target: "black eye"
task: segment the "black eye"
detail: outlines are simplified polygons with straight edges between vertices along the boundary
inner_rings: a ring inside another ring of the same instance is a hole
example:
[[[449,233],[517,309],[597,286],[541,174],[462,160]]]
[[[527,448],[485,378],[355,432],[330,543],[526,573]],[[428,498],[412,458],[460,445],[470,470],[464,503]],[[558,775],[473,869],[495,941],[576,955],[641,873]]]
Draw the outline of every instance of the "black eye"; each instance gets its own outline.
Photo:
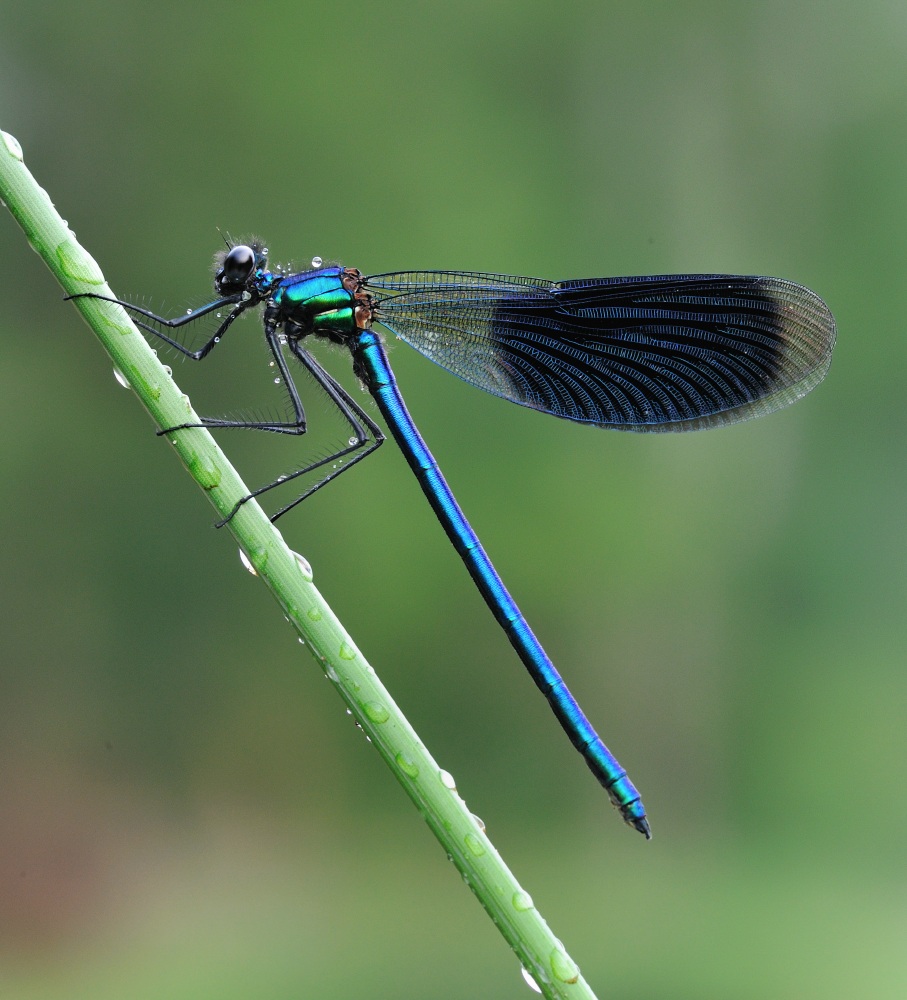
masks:
[[[242,283],[250,276],[255,264],[255,254],[249,246],[239,245],[232,248],[226,256],[222,266],[223,277],[226,282],[233,283]]]

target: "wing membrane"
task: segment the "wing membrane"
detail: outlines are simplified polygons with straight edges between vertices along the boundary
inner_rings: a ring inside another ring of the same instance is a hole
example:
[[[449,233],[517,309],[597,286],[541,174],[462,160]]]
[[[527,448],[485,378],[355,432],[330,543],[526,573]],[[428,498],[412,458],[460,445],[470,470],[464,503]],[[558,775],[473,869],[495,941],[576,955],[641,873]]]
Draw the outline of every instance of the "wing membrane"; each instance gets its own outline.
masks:
[[[828,369],[835,337],[834,319],[823,301],[808,289],[780,278],[721,275],[687,275],[552,281],[511,276],[466,272],[400,272],[369,277],[366,284],[377,300],[376,318],[426,357],[474,385],[515,402],[568,419],[627,430],[683,430],[734,422],[776,410],[800,398],[821,381]]]

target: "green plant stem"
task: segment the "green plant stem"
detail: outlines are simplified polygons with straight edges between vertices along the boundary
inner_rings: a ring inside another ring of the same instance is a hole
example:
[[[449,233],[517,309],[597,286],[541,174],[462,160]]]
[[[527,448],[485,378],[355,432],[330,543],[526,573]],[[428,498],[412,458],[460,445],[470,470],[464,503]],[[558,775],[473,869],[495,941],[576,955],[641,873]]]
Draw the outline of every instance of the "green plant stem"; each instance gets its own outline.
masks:
[[[453,780],[435,762],[354,643],[312,583],[310,571],[296,557],[255,501],[244,504],[229,523],[229,529],[264,583],[268,586],[306,647],[314,655],[360,725],[423,816],[446,853],[543,992],[548,998],[595,998],[573,962],[501,858],[455,788]],[[0,196],[68,295],[87,292],[113,297],[97,264],[81,246],[25,166],[17,140],[0,131]],[[170,427],[197,420],[190,403],[121,307],[83,297],[74,303],[159,427]],[[248,490],[206,428],[191,428],[165,436],[193,478],[206,493],[221,517],[226,517]]]

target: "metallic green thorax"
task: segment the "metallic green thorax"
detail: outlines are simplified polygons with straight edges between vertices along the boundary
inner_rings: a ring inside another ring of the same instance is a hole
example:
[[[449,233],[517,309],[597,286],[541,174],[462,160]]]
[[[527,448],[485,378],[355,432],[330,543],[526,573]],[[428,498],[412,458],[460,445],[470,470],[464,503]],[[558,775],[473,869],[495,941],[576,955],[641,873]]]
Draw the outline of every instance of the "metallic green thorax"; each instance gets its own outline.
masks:
[[[272,297],[272,301],[283,318],[291,327],[296,326],[300,335],[314,334],[345,342],[355,335],[363,320],[357,321],[357,300],[352,288],[352,270],[335,266],[288,276],[280,281]]]

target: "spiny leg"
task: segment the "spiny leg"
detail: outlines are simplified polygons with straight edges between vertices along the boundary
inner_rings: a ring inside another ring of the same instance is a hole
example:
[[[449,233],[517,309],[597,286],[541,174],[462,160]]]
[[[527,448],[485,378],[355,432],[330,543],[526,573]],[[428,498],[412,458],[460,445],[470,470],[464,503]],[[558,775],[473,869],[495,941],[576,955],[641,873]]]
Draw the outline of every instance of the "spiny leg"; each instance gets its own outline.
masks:
[[[202,417],[200,423],[187,423],[156,432],[161,435],[174,431],[194,427],[219,428],[234,428],[258,430],[296,435],[300,435],[306,433],[306,417],[298,391],[292,378],[282,351],[275,324],[266,321],[265,337],[274,358],[284,384],[288,392],[294,416],[292,420],[282,421],[229,420],[224,418],[216,418]]]
[[[86,297],[114,303],[133,313],[171,329],[177,329],[192,323],[227,305],[234,306],[205,344],[197,350],[191,350],[143,320],[133,317],[137,326],[173,347],[191,360],[203,360],[220,341],[231,324],[248,308],[258,303],[243,298],[241,293],[216,300],[175,318],[162,317],[142,307],[117,299],[90,293],[79,293],[66,299]],[[305,417],[303,408],[279,345],[274,324],[270,322],[266,324],[266,338],[289,392],[294,414],[293,421],[245,421],[203,417],[199,423],[187,423],[159,430],[155,434],[162,436],[178,430],[196,427],[235,427],[293,434],[305,434]]]
[[[245,300],[238,294],[213,301],[186,314],[173,318],[162,317],[142,307],[117,299],[90,293],[79,293],[66,299],[85,297],[118,304],[131,313],[137,326],[173,347],[191,360],[201,360],[210,353],[236,318],[247,308],[256,303]],[[275,520],[377,448],[386,440],[380,428],[355,400],[294,339],[289,341],[290,349],[326,392],[350,425],[355,439],[348,447],[262,487],[241,499],[226,518],[217,523],[216,528],[225,525],[245,502],[277,486],[359,451],[349,462],[326,475],[292,502],[274,514],[270,520]],[[282,352],[274,321],[266,315],[265,324],[266,338],[289,394],[295,420],[282,422],[246,421],[202,417],[200,423],[187,423],[157,431],[159,436],[183,429],[202,427],[226,428],[231,427],[300,435],[306,433],[306,421],[304,409]],[[179,329],[227,305],[235,306],[207,342],[194,352],[153,326],[136,317],[140,316],[169,329]]]
[[[236,318],[252,304],[249,300],[243,300],[240,293],[216,300],[178,317],[172,318],[161,317],[146,309],[121,300],[91,293],[81,293],[66,297],[66,301],[81,298],[91,298],[116,304],[133,314],[133,319],[137,326],[166,343],[187,357],[193,360],[202,360],[219,343],[223,335]],[[202,347],[196,350],[191,350],[153,326],[136,317],[141,316],[169,329],[177,329],[192,323],[214,311],[228,305],[234,306],[230,312],[211,337]]]
[[[301,347],[297,340],[290,340],[289,345],[292,352],[324,390],[348,423],[353,433],[353,440],[347,447],[263,486],[241,499],[227,517],[215,526],[220,527],[227,523],[244,503],[278,486],[353,454],[349,461],[335,468],[290,503],[271,516],[273,522],[375,450],[384,442],[385,436],[376,423],[333,377],[319,365],[311,355]]]
[[[214,301],[178,317],[172,318],[162,317],[142,307],[117,299],[90,293],[81,293],[66,298],[71,299],[86,297],[114,303],[134,314],[133,321],[143,330],[173,347],[189,359],[198,361],[206,357],[220,341],[231,324],[248,308],[256,303],[242,297],[241,293]],[[295,419],[287,422],[236,421],[219,418],[202,417],[198,423],[186,423],[158,430],[155,434],[162,436],[178,430],[196,427],[235,427],[266,430],[282,433],[300,434],[305,432],[305,419],[301,404],[281,353],[272,328],[267,334],[270,347],[290,389]],[[192,323],[227,305],[233,305],[232,309],[205,344],[197,350],[191,350],[150,324],[136,317],[142,316],[168,328],[177,329]]]

